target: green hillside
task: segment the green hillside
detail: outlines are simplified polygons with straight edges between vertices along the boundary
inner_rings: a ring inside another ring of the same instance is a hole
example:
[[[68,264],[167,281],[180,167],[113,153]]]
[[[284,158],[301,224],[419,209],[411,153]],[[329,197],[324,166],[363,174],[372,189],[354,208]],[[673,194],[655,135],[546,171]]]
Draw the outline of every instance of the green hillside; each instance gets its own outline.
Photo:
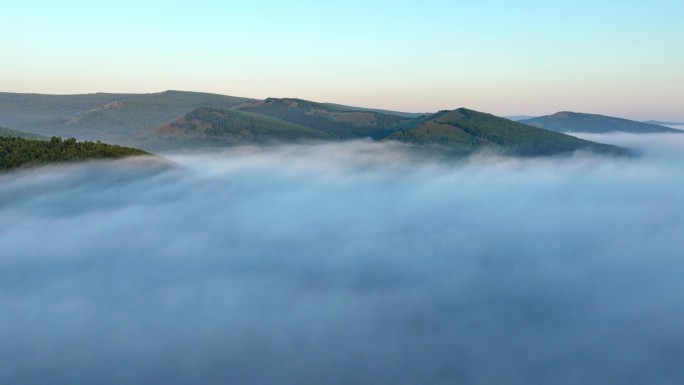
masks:
[[[409,127],[390,135],[385,139],[424,145],[428,144],[439,145],[454,153],[465,154],[485,148],[491,148],[506,154],[525,156],[545,156],[571,152],[577,150],[587,150],[601,153],[620,154],[626,154],[627,151],[618,147],[596,143],[580,139],[567,135],[530,126],[492,115],[471,110],[462,108],[452,111],[442,111],[429,117],[421,118],[413,127]]]
[[[290,142],[308,140],[328,140],[332,138],[328,133],[268,116],[241,111],[209,107],[203,107],[194,110],[182,117],[136,135],[132,140],[139,143],[145,148],[163,149],[184,148],[199,146],[220,146],[251,143]]]
[[[683,131],[659,125],[606,116],[571,112],[559,112],[555,114],[519,121],[522,123],[558,132],[575,132],[598,133],[617,132],[640,133],[683,133]]]
[[[331,104],[317,103],[300,99],[283,99],[269,98],[264,101],[237,106],[240,110],[275,117],[286,121],[326,132],[337,139],[348,139],[362,137],[369,137],[379,132],[390,128],[409,120],[410,118],[381,112]]]
[[[229,107],[252,99],[205,93],[178,91],[166,91],[161,93],[143,94],[99,94],[77,95],[48,95],[0,93],[0,125],[5,125],[45,135],[71,136],[81,139],[115,141],[137,131],[147,129],[182,116],[199,107]]]
[[[82,161],[96,159],[109,159],[135,156],[152,155],[142,150],[97,142],[78,142],[73,138],[63,140],[57,136],[48,141],[10,137],[0,137],[0,170],[3,170],[54,163]]]
[[[684,126],[684,123],[682,122],[669,122],[653,120],[649,120],[642,123],[659,125],[664,126]]]
[[[0,137],[15,137],[28,139],[45,140],[50,139],[41,135],[35,134],[28,132],[6,128],[4,127],[0,127]]]

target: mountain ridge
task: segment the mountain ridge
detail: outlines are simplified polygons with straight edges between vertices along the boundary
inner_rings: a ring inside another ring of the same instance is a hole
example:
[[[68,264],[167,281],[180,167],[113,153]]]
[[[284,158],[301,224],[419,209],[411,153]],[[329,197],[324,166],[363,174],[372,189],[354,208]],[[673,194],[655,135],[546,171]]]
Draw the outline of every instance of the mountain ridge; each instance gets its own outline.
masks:
[[[229,146],[239,144],[260,144],[309,140],[346,140],[366,138],[374,140],[398,140],[419,145],[424,144],[446,148],[455,153],[467,153],[490,147],[511,154],[530,156],[555,154],[585,148],[592,148],[599,152],[617,153],[615,147],[589,146],[587,141],[465,108],[418,115],[311,101],[297,98],[268,98],[261,100],[215,94],[168,90],[160,93],[140,94],[119,94],[101,93],[81,95],[0,94],[0,123],[13,120],[23,123],[12,127],[50,136],[69,136],[132,146],[150,150],[160,148],[164,150],[184,149],[205,146]]]
[[[574,132],[599,133],[618,132],[641,133],[681,133],[682,131],[667,127],[620,118],[603,115],[582,113],[567,111],[561,111],[553,114],[519,121],[521,123],[558,132]]]
[[[139,149],[96,142],[85,141],[79,142],[73,137],[65,140],[60,137],[53,137],[49,140],[28,139],[17,137],[0,137],[0,172],[21,168],[32,167],[58,163],[79,162],[100,159],[116,159],[134,156],[152,156],[152,154]]]
[[[664,126],[684,126],[684,122],[671,122],[665,121],[651,120],[647,120],[649,121],[644,121],[643,123],[659,125]]]
[[[379,131],[385,130],[400,123],[410,120],[411,118],[388,114],[366,109],[357,109],[353,107],[322,103],[296,98],[268,98],[262,101],[236,106],[239,110],[265,115],[324,131],[336,138],[343,139],[348,139],[361,136],[370,136]]]
[[[197,92],[169,90],[157,93],[135,94],[97,93],[93,94],[58,95],[0,93],[0,124],[43,135],[71,136],[84,140],[114,140],[125,137],[135,131],[150,128],[180,116],[202,106],[214,106],[227,107],[253,99],[223,95]]]

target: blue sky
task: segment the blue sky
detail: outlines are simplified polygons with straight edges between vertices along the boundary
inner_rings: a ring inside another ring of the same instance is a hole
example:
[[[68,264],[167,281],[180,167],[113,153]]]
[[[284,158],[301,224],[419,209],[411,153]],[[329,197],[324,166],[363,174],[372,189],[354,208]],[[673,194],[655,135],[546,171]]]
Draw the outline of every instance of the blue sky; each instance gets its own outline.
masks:
[[[3,52],[0,91],[53,93],[112,92],[156,92],[172,88],[263,98],[293,96],[315,100],[411,111],[432,111],[463,106],[498,114],[542,114],[565,110],[601,113],[640,119],[684,119],[684,1],[605,1],[601,2],[505,1],[348,1],[344,2],[216,1],[22,1],[5,3],[0,18],[0,40]]]

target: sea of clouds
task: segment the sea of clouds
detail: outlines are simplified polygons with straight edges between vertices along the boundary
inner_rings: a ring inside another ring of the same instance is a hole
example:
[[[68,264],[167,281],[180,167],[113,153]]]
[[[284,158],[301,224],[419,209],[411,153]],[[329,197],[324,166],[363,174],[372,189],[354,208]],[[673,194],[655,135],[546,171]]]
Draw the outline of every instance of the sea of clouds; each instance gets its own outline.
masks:
[[[628,146],[642,154],[637,158],[606,158],[584,153],[565,158],[509,159],[483,154],[461,162],[418,161],[399,146],[366,142],[260,148],[246,147],[206,154],[168,155],[175,166],[141,160],[49,167],[0,175],[0,384],[464,384],[684,384],[684,165],[684,135],[584,135],[588,139]]]

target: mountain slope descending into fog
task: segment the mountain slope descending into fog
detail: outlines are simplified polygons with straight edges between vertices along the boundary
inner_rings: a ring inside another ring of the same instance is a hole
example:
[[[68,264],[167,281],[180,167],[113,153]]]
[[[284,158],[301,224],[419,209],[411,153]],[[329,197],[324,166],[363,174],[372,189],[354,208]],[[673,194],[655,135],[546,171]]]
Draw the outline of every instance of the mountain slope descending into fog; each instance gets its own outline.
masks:
[[[9,129],[11,128],[0,127],[0,137],[10,137],[30,139],[45,140],[50,139],[46,137],[41,135],[28,132],[19,130]]]
[[[190,112],[182,117],[149,130],[135,134],[130,139],[132,143],[136,143],[145,148],[161,150],[170,149],[221,146],[226,146],[240,144],[263,144],[275,142],[293,142],[305,140],[328,140],[332,138],[330,134],[323,131],[292,123],[274,117],[236,110],[206,107],[201,107]]]
[[[79,139],[115,141],[138,130],[142,130],[157,126],[167,121],[180,117],[198,107],[229,107],[252,99],[205,93],[178,91],[166,91],[152,94],[111,94],[103,93],[79,95],[52,95],[0,93],[0,125],[5,125],[40,134],[51,136],[72,136]]]
[[[106,144],[98,142],[78,142],[73,138],[65,140],[55,136],[48,141],[27,139],[15,137],[0,137],[0,171],[22,167],[30,167],[48,164],[68,162],[74,162],[98,159],[114,159],[135,156],[147,156],[151,154],[138,149]]]
[[[283,99],[269,98],[263,101],[248,103],[236,106],[239,110],[275,117],[290,122],[326,132],[337,139],[350,139],[362,137],[369,137],[381,131],[391,128],[409,120],[410,117],[402,116],[370,110],[326,103],[318,103],[299,99],[287,98]]]
[[[683,131],[659,125],[600,115],[570,112],[559,112],[552,115],[543,116],[519,121],[522,123],[558,132],[577,132],[598,133],[617,132],[640,133],[680,133]]]
[[[486,148],[490,148],[510,155],[533,156],[542,156],[568,153],[578,150],[583,150],[606,154],[625,155],[629,152],[619,147],[596,143],[540,128],[523,124],[493,115],[462,108],[452,111],[444,111],[406,123],[402,129],[389,135],[385,139],[415,144],[434,144],[443,146],[457,153],[468,153]]]

